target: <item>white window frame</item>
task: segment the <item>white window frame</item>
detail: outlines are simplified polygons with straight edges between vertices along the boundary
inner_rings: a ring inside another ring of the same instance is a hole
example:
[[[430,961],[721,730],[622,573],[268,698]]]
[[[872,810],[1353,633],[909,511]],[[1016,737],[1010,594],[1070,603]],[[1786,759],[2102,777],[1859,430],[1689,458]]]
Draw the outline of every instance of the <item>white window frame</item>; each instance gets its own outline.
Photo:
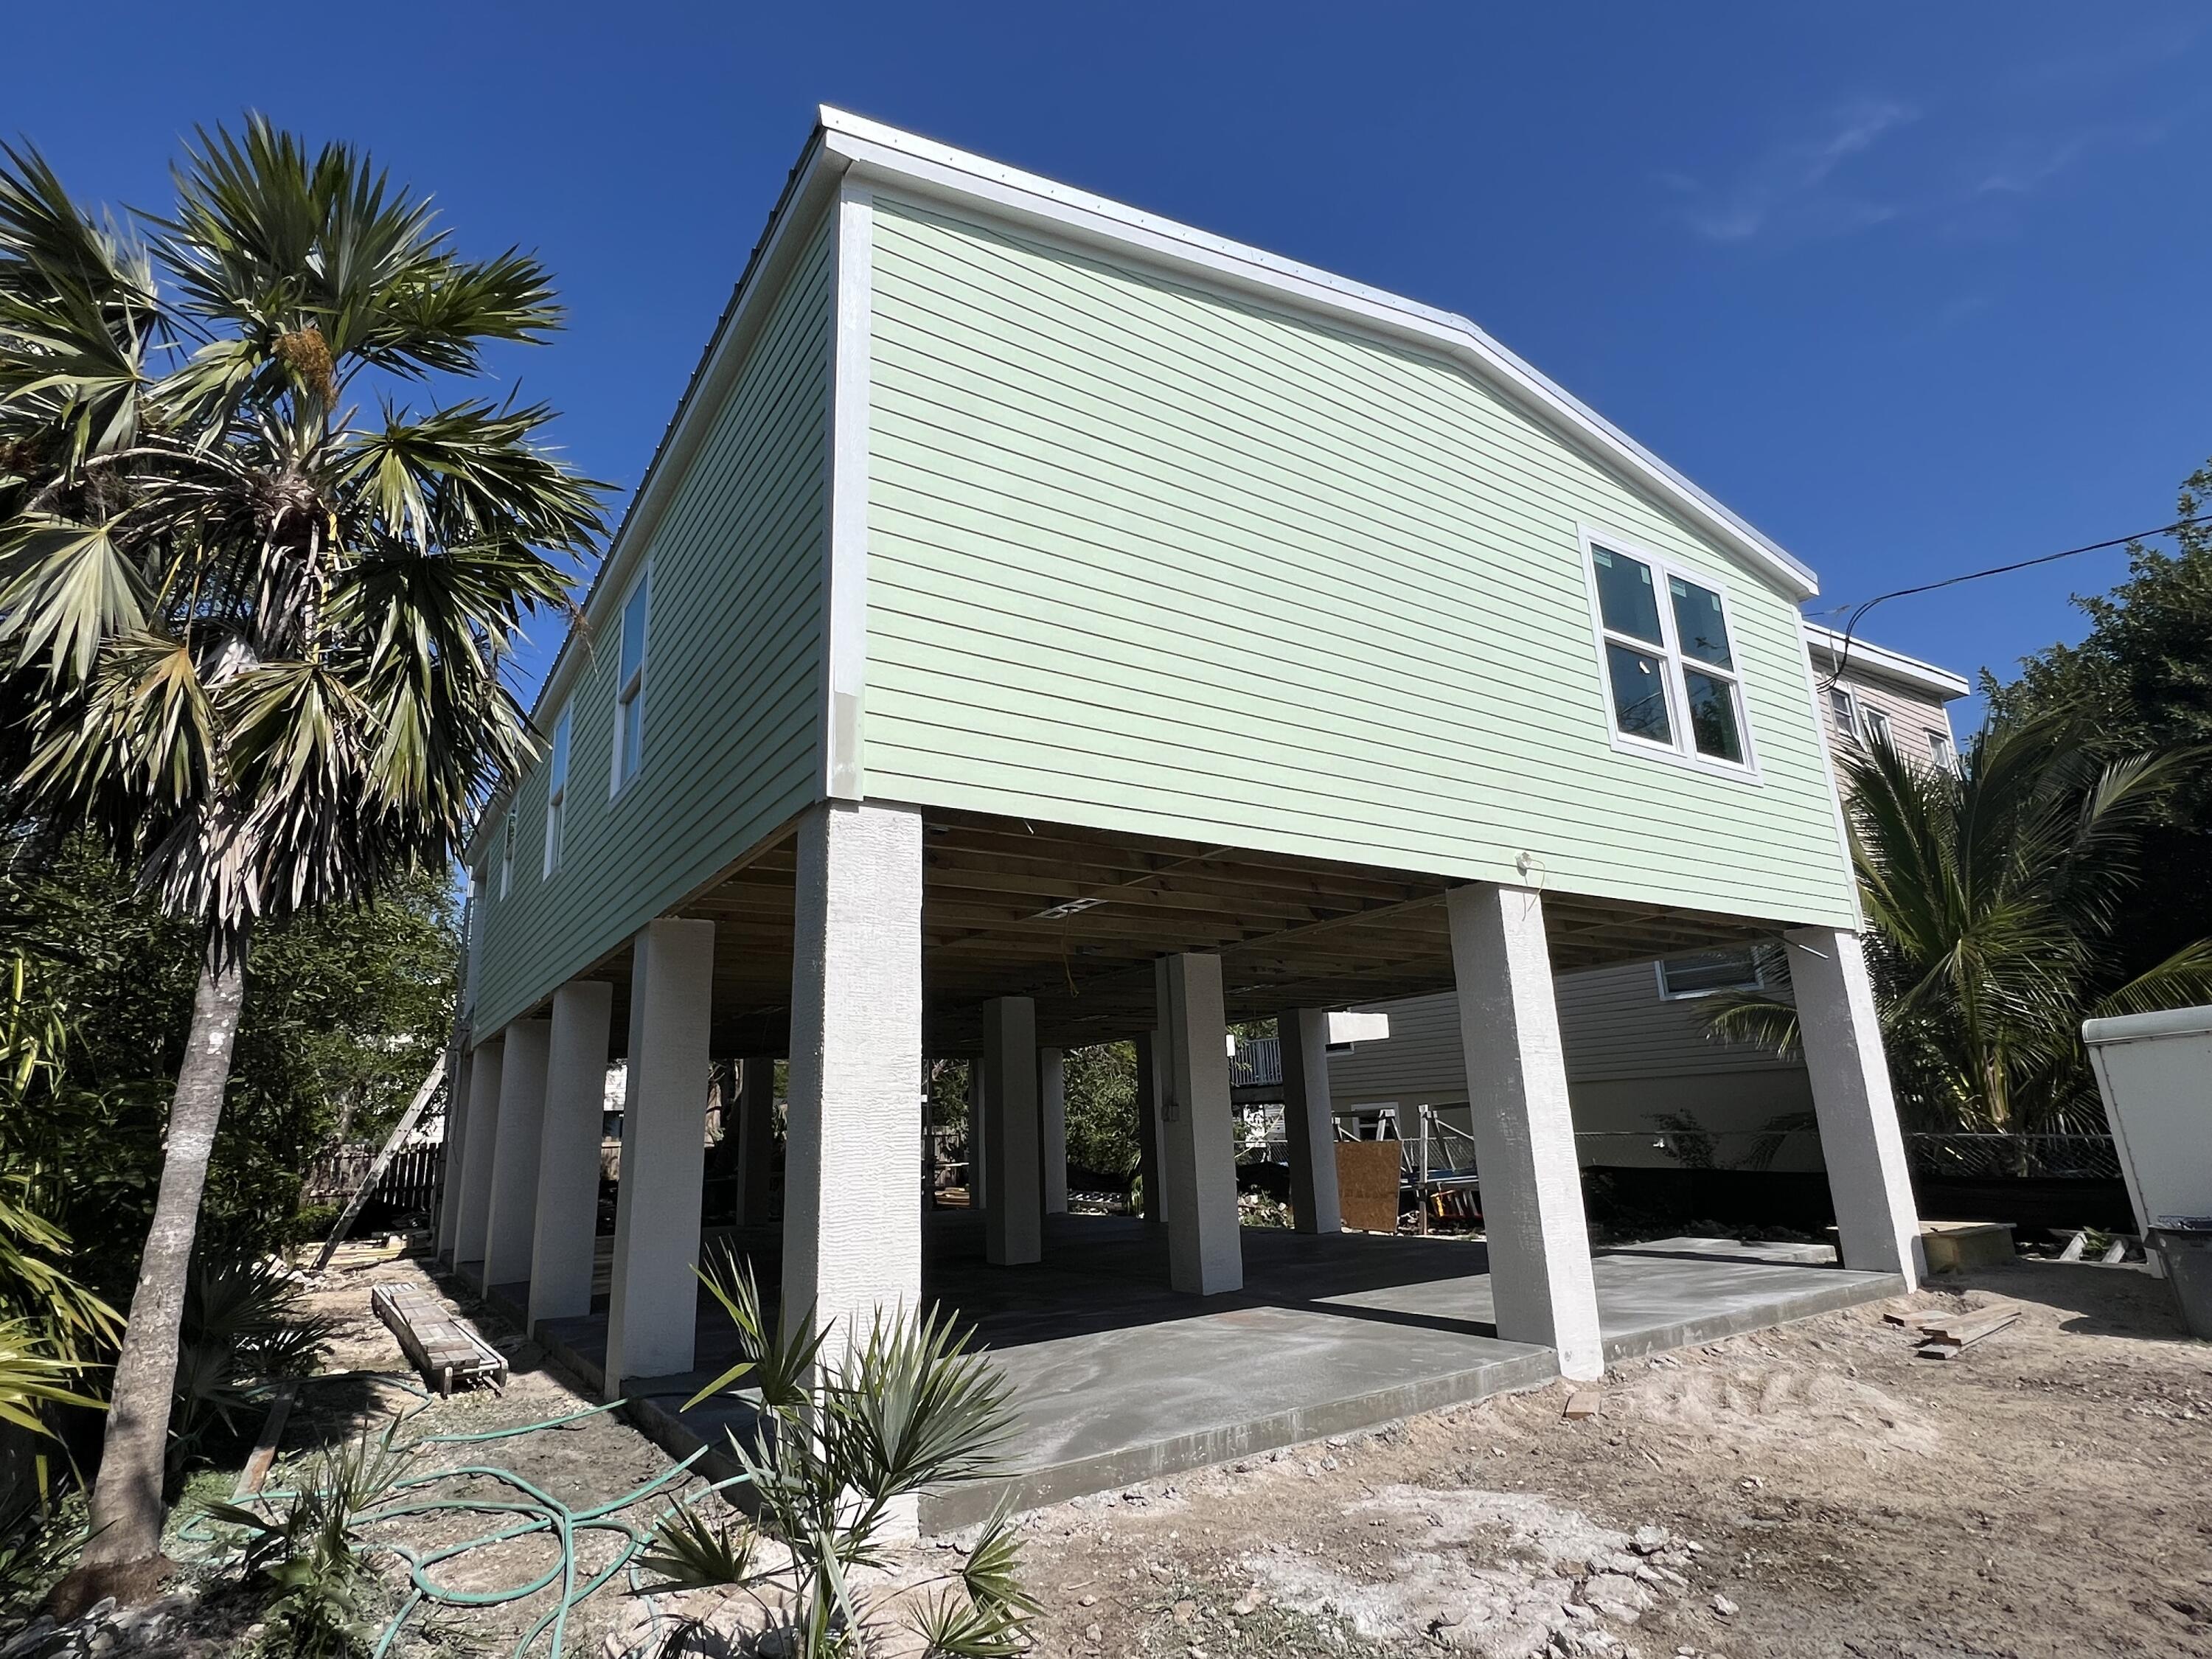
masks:
[[[548,763],[548,784],[542,878],[549,880],[559,869],[563,848],[568,777],[571,760],[573,701],[556,721]]]
[[[1957,745],[1954,737],[1948,730],[1924,728],[1932,764],[1943,772],[1956,775],[1959,764]]]
[[[501,851],[498,896],[503,902],[511,893],[514,848],[517,834],[516,815],[511,808],[505,816],[501,834]]]
[[[1688,990],[1676,990],[1669,984],[1667,970],[1669,962],[1681,958],[1660,958],[1653,963],[1658,994],[1662,1000],[1692,1000],[1733,991],[1765,988],[1767,981],[1758,945],[1753,945],[1741,947],[1750,957],[1752,975],[1749,981]],[[1682,956],[1713,954],[1738,948],[1732,946],[1714,946],[1702,951],[1683,952]]]
[[[1742,659],[1744,644],[1735,621],[1732,597],[1725,581],[1599,526],[1583,524],[1577,528],[1590,620],[1601,717],[1612,749],[1737,781],[1759,786],[1761,780]],[[1664,743],[1621,732],[1616,723],[1607,648],[1609,642],[1662,658],[1671,742]],[[1595,572],[1595,553],[1599,548],[1648,565],[1654,576],[1662,642],[1659,645],[1613,633],[1605,626]],[[1698,751],[1689,720],[1686,687],[1682,678],[1686,660],[1697,671],[1727,681],[1734,686],[1744,760],[1738,763]],[[1672,575],[1717,594],[1735,666],[1725,669],[1685,658],[1680,647],[1672,599],[1663,584]]]
[[[1842,738],[1856,745],[1863,745],[1863,740],[1859,722],[1863,705],[1850,686],[1836,683],[1827,687],[1829,724]],[[1836,702],[1840,697],[1844,713],[1839,727],[1836,720]]]
[[[1896,748],[1893,724],[1887,712],[1862,701],[1858,704],[1863,743],[1871,750],[1880,744],[1886,744],[1893,750]]]
[[[647,691],[652,656],[651,638],[653,610],[652,585],[653,566],[649,560],[625,593],[615,613],[616,635],[613,656],[616,680],[613,710],[609,799],[618,798],[644,769],[641,723],[646,711]],[[630,606],[641,594],[645,601],[642,657],[634,673],[624,679],[621,658],[623,624]],[[625,740],[632,721],[639,724],[638,761],[635,769],[625,775],[623,767]]]

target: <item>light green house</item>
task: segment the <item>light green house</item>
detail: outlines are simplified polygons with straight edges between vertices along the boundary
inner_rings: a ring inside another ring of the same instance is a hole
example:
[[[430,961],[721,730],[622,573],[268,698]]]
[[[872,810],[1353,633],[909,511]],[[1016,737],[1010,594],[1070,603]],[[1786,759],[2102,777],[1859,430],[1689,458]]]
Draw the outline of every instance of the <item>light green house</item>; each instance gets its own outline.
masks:
[[[1600,1347],[1551,975],[1784,933],[1793,943],[1814,1091],[1852,1265],[1910,1276],[1916,1225],[1856,939],[1855,902],[1798,613],[1814,576],[1770,540],[1464,319],[854,117],[824,109],[538,704],[549,754],[497,800],[475,848],[469,1012],[474,1051],[442,1246],[494,1284],[526,1282],[533,1320],[586,1313],[599,1081],[610,1054],[631,1066],[605,1364],[608,1383],[690,1368],[702,1106],[711,1058],[789,1056],[782,1295],[837,1318],[921,1295],[920,1076],[926,1056],[981,1058],[990,1261],[1035,1261],[1055,1178],[1052,1051],[1115,1037],[1141,1038],[1158,1212],[1177,1288],[1215,1294],[1241,1282],[1222,1022],[1279,1014],[1302,1090],[1301,1224],[1334,1229],[1323,1016],[1353,1003],[1455,990],[1468,1058],[1499,1338],[1553,1349],[1568,1376],[1593,1375]]]

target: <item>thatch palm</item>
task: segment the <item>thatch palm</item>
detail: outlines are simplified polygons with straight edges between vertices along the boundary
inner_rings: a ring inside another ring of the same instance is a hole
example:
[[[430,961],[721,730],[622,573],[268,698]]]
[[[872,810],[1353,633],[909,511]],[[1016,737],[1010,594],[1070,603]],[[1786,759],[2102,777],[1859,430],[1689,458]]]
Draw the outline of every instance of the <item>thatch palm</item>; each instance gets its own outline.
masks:
[[[2212,940],[2200,940],[2132,979],[2119,966],[2114,930],[2119,897],[2134,878],[2136,841],[2160,794],[2196,757],[2180,753],[2103,761],[2087,734],[2066,719],[2050,718],[1985,726],[1952,774],[1880,744],[1845,760],[1842,779],[1886,1045],[1901,1097],[1929,1126],[2015,1133],[2096,1131],[2103,1126],[2079,1032],[2084,1018],[2182,1006],[2212,996]],[[1749,995],[1715,1001],[1711,1024],[1716,1034],[1786,1050],[1796,1047],[1795,1011],[1776,999]]]
[[[533,738],[500,670],[524,614],[564,600],[563,574],[544,551],[582,553],[600,532],[596,489],[538,447],[550,411],[462,399],[418,414],[399,398],[413,386],[479,373],[486,342],[538,340],[559,321],[543,269],[527,256],[461,259],[429,213],[347,148],[309,150],[255,119],[242,136],[204,135],[178,173],[173,216],[141,221],[145,242],[81,210],[37,155],[10,150],[0,172],[0,745],[14,814],[56,832],[89,825],[169,909],[204,923],[208,946],[170,1119],[165,1170],[118,1362],[88,1562],[109,1568],[157,1556],[163,1456],[179,1305],[257,923],[321,904],[364,902],[393,871],[447,860],[492,775],[522,761]]]

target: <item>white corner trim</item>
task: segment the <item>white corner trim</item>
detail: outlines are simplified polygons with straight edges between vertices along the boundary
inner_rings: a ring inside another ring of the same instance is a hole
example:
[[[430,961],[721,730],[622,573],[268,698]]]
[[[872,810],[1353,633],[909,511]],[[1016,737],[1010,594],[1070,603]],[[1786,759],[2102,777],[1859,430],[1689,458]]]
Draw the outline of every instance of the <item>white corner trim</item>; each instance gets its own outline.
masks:
[[[1818,580],[1810,568],[1466,319],[826,106],[819,116],[825,152],[857,171],[937,198],[994,210],[1000,216],[1047,228],[1059,236],[1190,275],[1207,283],[1444,353],[1593,455],[1622,472],[1799,600],[1818,593]]]
[[[826,592],[826,661],[823,786],[828,799],[856,801],[864,798],[864,696],[866,674],[867,520],[869,497],[872,284],[873,197],[867,186],[848,179],[841,188],[836,210],[834,365],[830,403]]]
[[[1595,572],[1594,547],[1600,545],[1648,564],[1658,582],[1673,574],[1719,594],[1723,623],[1732,643],[1740,641],[1732,598],[1725,580],[1652,549],[1596,523],[1577,523],[1577,538],[1591,626],[1601,718],[1610,744],[1615,751],[1681,767],[1711,776],[1764,787],[1749,692],[1750,674],[1742,665],[1728,672],[1735,683],[1745,760],[1740,765],[1697,751],[1681,689],[1670,673],[1664,688],[1670,725],[1680,734],[1678,742],[1666,744],[1621,732],[1614,722],[1605,629]],[[1663,592],[1656,596],[1663,642],[1658,649],[1673,663],[1689,666],[1680,653],[1673,610]]]
[[[1854,932],[1863,931],[1865,921],[1832,744],[1829,739],[1827,712],[1814,673],[1812,628],[1801,616],[1799,628],[1807,706],[1827,787],[1838,848],[1854,918]]]

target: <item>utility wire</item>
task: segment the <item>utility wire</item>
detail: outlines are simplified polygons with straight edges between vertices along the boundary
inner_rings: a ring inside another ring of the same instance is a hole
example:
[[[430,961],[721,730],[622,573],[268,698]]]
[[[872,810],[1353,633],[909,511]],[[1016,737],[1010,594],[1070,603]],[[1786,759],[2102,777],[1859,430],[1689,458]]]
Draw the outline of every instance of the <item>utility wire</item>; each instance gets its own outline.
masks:
[[[1842,634],[1842,641],[1835,654],[1835,665],[1822,685],[1823,691],[1834,688],[1847,668],[1856,629],[1869,611],[1891,599],[1928,592],[1978,580],[2039,566],[2094,551],[2124,546],[2137,541],[2170,534],[2203,522],[2195,519],[2185,519],[2163,526],[2028,559],[1966,573],[1942,580],[1880,594],[1852,608]]]

